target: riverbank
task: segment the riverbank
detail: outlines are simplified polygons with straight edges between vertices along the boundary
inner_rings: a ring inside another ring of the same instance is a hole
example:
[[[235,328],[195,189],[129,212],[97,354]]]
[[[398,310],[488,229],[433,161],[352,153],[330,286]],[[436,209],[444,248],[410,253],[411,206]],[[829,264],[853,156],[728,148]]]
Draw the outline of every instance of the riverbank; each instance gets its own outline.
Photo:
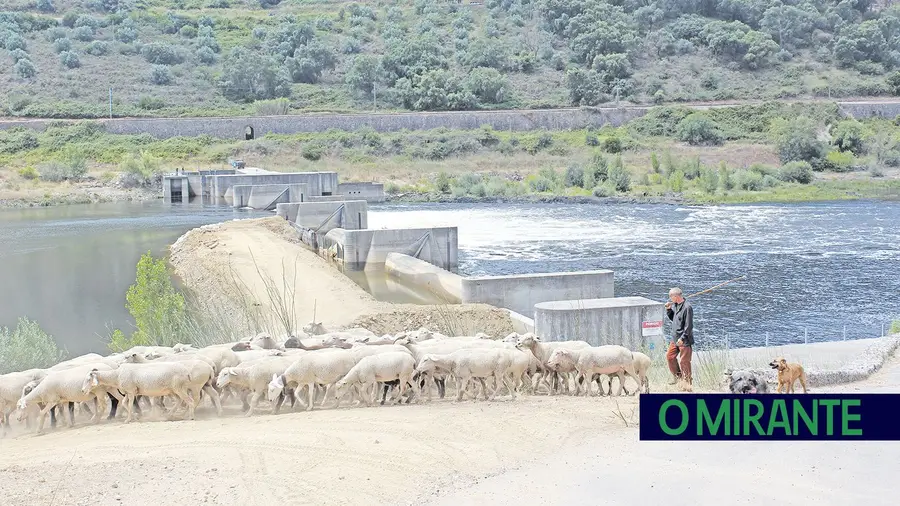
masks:
[[[0,208],[46,207],[67,205],[121,202],[143,202],[156,200],[162,198],[162,190],[147,188],[130,188],[96,177],[89,177],[82,181],[66,181],[57,183],[32,180],[17,182],[11,181],[1,182],[6,178],[0,177]]]
[[[227,320],[227,327],[237,335],[254,335],[262,328],[278,335],[286,334],[285,326],[293,326],[295,330],[315,320],[331,330],[363,325],[380,333],[396,333],[423,327],[455,335],[473,335],[476,331],[504,337],[515,329],[507,311],[483,304],[441,305],[397,304],[378,301],[324,259],[307,249],[300,243],[295,230],[282,218],[274,217],[238,220],[192,229],[171,246],[170,260],[183,286],[201,311]]]

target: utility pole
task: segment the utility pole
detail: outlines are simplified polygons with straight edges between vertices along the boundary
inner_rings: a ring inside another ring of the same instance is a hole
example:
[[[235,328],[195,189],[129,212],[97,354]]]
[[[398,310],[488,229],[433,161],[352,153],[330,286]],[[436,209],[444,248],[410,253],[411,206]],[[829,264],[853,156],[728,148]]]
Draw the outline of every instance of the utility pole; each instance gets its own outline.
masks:
[[[111,120],[113,116],[112,109],[112,89],[110,86],[109,91],[109,116]]]

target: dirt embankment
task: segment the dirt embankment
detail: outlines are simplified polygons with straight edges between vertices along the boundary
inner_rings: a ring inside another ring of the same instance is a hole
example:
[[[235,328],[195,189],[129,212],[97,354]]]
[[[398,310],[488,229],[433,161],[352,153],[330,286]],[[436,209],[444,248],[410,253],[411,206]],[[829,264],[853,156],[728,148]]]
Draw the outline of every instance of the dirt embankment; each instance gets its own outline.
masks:
[[[181,281],[204,310],[229,319],[236,333],[244,336],[262,330],[283,331],[284,315],[299,328],[315,319],[330,330],[362,325],[379,335],[424,327],[446,333],[481,331],[494,336],[503,336],[515,330],[506,311],[482,304],[448,305],[395,304],[378,301],[333,266],[300,244],[294,229],[281,217],[233,221],[201,227],[185,234],[171,247],[171,261]],[[261,330],[260,318],[266,320]]]

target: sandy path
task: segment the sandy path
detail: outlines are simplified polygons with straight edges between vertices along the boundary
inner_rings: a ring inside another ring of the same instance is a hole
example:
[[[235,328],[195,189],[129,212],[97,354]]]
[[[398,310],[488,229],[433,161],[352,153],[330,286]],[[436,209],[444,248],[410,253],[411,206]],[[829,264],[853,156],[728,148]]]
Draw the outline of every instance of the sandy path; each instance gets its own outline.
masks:
[[[608,398],[578,398],[536,396],[485,403],[438,401],[423,405],[347,408],[246,418],[236,414],[237,407],[230,408],[231,415],[220,419],[205,413],[205,420],[122,424],[117,422],[60,429],[42,436],[24,434],[0,441],[0,496],[9,504],[51,504],[81,504],[103,505],[164,503],[169,504],[392,504],[410,500],[437,485],[471,481],[577,441],[599,431],[620,432],[624,425],[613,416],[614,402]],[[630,414],[635,398],[617,400],[624,411]]]
[[[710,504],[816,504],[829,505],[862,504],[883,505],[896,504],[896,477],[900,471],[900,442],[700,442],[640,441],[637,427],[594,433],[577,444],[569,444],[542,458],[482,480],[457,481],[452,488],[421,495],[414,504],[433,506],[453,506],[487,504],[502,506],[594,504],[618,505],[663,504],[674,506],[694,506]],[[895,356],[880,370],[864,381],[818,389],[823,392],[849,392],[900,393],[900,353]]]

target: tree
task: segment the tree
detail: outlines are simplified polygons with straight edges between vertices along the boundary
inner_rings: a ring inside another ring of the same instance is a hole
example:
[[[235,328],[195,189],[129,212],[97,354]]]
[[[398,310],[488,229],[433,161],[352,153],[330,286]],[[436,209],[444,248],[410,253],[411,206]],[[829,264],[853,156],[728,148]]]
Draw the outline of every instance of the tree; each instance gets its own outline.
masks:
[[[856,155],[860,154],[864,151],[865,145],[864,139],[865,135],[863,126],[860,122],[853,120],[840,121],[835,126],[832,135],[832,144],[842,151],[849,151]]]
[[[825,143],[817,138],[817,124],[810,118],[803,116],[799,116],[789,119],[777,119],[772,123],[771,134],[779,152],[779,157],[783,163],[794,161],[807,161],[811,163],[824,157],[826,150]]]
[[[358,55],[354,59],[345,76],[345,82],[351,89],[363,92],[368,96],[372,96],[378,82],[382,80],[384,76],[384,71],[382,66],[380,57],[373,55]]]
[[[42,329],[36,321],[32,321],[27,318],[19,318],[16,327],[12,329],[5,327],[0,328],[0,374],[37,368],[46,368],[54,365],[65,358],[65,353],[58,348],[53,338]]]
[[[126,292],[126,308],[135,320],[136,330],[133,335],[133,339],[146,343],[166,343],[177,341],[180,336],[181,325],[185,315],[185,302],[183,296],[175,290],[164,259],[154,259],[149,251],[140,258],[137,266],[136,281]]]
[[[892,94],[896,96],[900,96],[900,71],[896,71],[888,77],[886,81],[889,88]]]
[[[230,100],[249,102],[290,96],[290,80],[287,72],[283,69],[269,56],[255,52],[243,47],[235,47],[224,60],[222,75],[219,84],[226,98]]]
[[[312,84],[317,82],[325,70],[334,69],[336,62],[335,54],[330,49],[317,40],[313,40],[308,43],[297,48],[292,57],[286,59],[285,64],[293,82]]]
[[[25,58],[17,61],[15,65],[14,64],[14,69],[18,75],[22,78],[31,78],[35,76],[37,72],[35,67],[29,59]]]
[[[488,68],[480,67],[472,70],[466,78],[465,83],[466,88],[482,103],[493,104],[498,104],[503,102],[509,98],[510,93],[507,78],[494,68]]]
[[[703,113],[696,112],[688,115],[679,122],[677,128],[677,138],[692,145],[716,145],[722,143],[722,136],[717,124],[711,119]]]

